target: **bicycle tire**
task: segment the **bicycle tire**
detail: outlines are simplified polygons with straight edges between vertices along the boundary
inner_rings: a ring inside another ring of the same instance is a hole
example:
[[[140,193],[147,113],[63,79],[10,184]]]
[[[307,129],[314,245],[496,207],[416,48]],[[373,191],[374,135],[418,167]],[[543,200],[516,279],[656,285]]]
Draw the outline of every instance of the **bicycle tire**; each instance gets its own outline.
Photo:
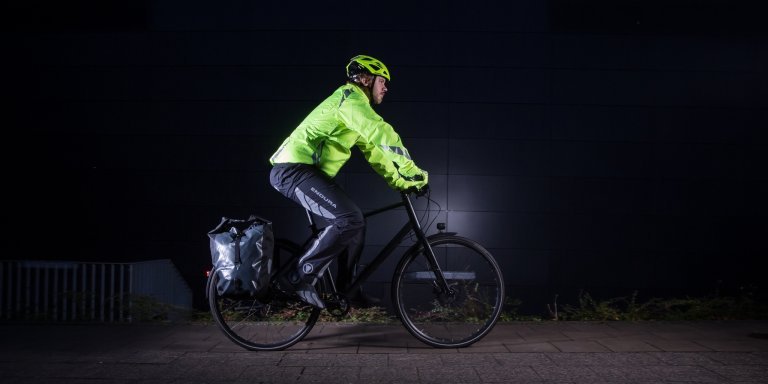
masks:
[[[422,247],[418,247],[406,253],[401,259],[395,271],[392,288],[396,314],[406,328],[414,337],[428,345],[439,348],[455,348],[468,346],[476,342],[489,333],[498,320],[503,306],[505,296],[503,277],[496,261],[486,249],[474,241],[458,236],[447,235],[429,239],[430,245],[433,249],[438,263],[449,285],[455,293],[452,295],[441,293],[434,274]]]
[[[293,294],[281,292],[275,285],[277,272],[272,278],[272,285],[263,298],[248,297],[240,298],[221,297],[216,288],[218,274],[214,272],[208,285],[208,296],[210,309],[214,320],[226,336],[236,344],[248,350],[265,351],[283,350],[297,343],[309,333],[319,317],[320,310],[301,301]],[[301,249],[289,241],[277,240],[275,246],[275,261],[292,262]],[[279,270],[280,265],[275,265],[275,271]]]

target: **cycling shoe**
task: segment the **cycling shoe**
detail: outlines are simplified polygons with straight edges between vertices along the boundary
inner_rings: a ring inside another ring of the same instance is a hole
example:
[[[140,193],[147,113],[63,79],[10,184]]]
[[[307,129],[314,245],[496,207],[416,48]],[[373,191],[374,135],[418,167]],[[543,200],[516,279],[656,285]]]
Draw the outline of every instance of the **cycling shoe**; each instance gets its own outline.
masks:
[[[279,285],[284,291],[293,292],[304,302],[315,307],[322,309],[326,308],[324,301],[319,296],[314,286],[317,281],[317,278],[308,275],[302,276],[296,271],[292,271],[286,276],[282,276],[279,280]]]

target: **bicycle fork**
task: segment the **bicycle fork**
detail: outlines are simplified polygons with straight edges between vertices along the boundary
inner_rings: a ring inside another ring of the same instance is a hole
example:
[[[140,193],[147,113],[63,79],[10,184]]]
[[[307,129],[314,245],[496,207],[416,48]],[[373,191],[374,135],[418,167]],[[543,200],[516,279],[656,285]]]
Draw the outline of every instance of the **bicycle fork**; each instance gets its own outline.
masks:
[[[412,230],[416,234],[417,238],[424,247],[423,252],[431,269],[434,274],[436,279],[433,283],[434,287],[440,293],[452,296],[456,293],[449,285],[442,271],[439,266],[436,256],[425,234],[417,217],[413,206],[409,196],[404,194],[403,197],[407,213],[413,226]]]

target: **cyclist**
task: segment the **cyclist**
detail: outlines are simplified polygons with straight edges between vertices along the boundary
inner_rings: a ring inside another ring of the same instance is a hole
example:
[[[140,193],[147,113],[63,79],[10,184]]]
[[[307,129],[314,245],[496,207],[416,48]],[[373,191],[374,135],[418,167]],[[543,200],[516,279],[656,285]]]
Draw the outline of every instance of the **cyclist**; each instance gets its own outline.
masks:
[[[352,58],[346,66],[347,82],[316,107],[285,140],[269,160],[273,167],[270,174],[271,185],[282,194],[329,222],[317,238],[300,257],[296,268],[280,279],[280,285],[291,285],[281,288],[295,291],[302,300],[313,306],[324,308],[325,304],[315,290],[314,285],[337,255],[341,254],[339,262],[339,288],[343,289],[355,269],[364,239],[365,220],[360,209],[333,179],[351,155],[350,147],[357,146],[375,171],[382,176],[391,187],[398,190],[425,189],[428,183],[428,173],[416,166],[395,130],[371,108],[382,102],[387,90],[387,82],[391,79],[389,69],[380,61],[367,55],[359,55]]]

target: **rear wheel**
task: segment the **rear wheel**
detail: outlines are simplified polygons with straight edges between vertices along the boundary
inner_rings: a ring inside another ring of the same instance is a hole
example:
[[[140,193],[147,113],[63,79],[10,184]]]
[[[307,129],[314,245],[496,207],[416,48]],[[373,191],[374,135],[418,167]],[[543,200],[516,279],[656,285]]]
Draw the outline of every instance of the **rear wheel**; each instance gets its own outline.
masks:
[[[392,287],[396,313],[411,334],[426,344],[440,348],[466,347],[481,339],[492,329],[500,316],[504,299],[504,285],[502,275],[496,262],[490,253],[479,244],[471,240],[456,236],[445,236],[429,240],[435,254],[439,267],[448,283],[450,292],[443,292],[422,247],[403,256],[396,269]]]
[[[292,346],[308,334],[318,319],[320,310],[301,301],[293,294],[282,292],[275,287],[274,278],[270,289],[263,298],[245,297],[222,297],[217,290],[216,285],[219,275],[214,272],[208,285],[208,297],[210,309],[214,319],[226,336],[241,347],[251,350],[281,350]],[[281,240],[276,242],[275,251],[275,262],[292,263],[300,249],[296,244]]]

